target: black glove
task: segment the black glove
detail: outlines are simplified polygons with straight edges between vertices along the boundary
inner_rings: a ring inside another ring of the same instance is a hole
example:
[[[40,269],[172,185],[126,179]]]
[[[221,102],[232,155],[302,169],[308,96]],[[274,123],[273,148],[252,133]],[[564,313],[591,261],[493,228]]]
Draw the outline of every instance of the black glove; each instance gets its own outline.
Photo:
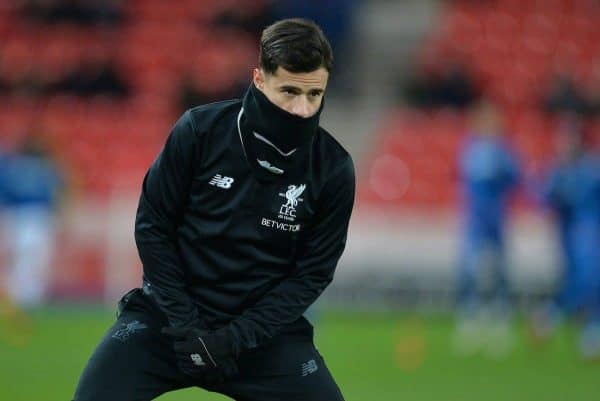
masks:
[[[179,368],[185,373],[193,377],[210,381],[220,381],[237,374],[237,365],[235,361],[237,357],[232,337],[230,330],[226,327],[213,331],[204,330],[194,326],[184,327],[163,327],[162,333],[175,338],[174,346]]]

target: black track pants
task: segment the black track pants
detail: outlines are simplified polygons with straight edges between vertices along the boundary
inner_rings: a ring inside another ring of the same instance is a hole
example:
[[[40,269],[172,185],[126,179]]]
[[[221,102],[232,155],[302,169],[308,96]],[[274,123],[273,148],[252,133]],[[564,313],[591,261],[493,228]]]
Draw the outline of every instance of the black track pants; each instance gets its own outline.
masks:
[[[108,331],[92,355],[79,381],[74,398],[75,401],[142,401],[151,400],[166,392],[187,387],[197,387],[224,394],[238,401],[343,401],[343,396],[314,345],[312,338],[312,328],[306,320],[302,319],[276,338],[268,345],[242,354],[238,360],[239,374],[232,378],[217,384],[192,378],[180,372],[177,367],[171,339],[159,332],[166,323],[149,300],[140,290],[130,295],[128,301],[116,322]]]

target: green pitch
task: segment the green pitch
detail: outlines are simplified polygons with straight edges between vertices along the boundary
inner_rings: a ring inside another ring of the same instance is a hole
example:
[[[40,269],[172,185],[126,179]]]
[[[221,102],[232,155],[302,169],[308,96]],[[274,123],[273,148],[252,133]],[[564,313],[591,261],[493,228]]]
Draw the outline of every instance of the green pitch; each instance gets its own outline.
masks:
[[[424,318],[410,317],[391,314],[325,313],[318,318],[316,342],[344,393],[347,401],[443,401],[570,400],[587,401],[600,400],[600,364],[581,362],[575,352],[576,331],[572,328],[563,329],[557,337],[543,347],[533,347],[528,340],[522,325],[515,328],[516,346],[506,358],[497,360],[482,354],[465,357],[456,356],[450,347],[451,321],[448,317]],[[50,308],[33,314],[28,321],[0,321],[0,399],[9,401],[43,401],[70,400],[78,377],[94,346],[113,319],[113,314],[99,309]],[[227,398],[198,389],[188,389],[162,396],[160,401],[219,401]]]

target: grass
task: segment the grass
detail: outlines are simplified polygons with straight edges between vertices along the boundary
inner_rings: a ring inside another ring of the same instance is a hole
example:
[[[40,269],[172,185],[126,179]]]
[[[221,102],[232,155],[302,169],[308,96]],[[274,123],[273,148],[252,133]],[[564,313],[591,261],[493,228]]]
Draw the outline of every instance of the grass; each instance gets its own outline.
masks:
[[[582,362],[575,351],[576,330],[571,327],[563,328],[554,339],[543,347],[533,347],[527,339],[522,323],[515,330],[517,340],[512,352],[503,359],[494,359],[482,353],[467,357],[457,357],[450,346],[452,322],[448,317],[423,318],[385,313],[376,314],[331,312],[321,315],[317,324],[317,344],[348,401],[441,400],[445,401],[566,400],[591,401],[600,400],[600,364]],[[15,401],[41,401],[70,400],[79,375],[100,337],[113,320],[113,314],[100,308],[51,308],[31,314],[27,321],[0,321],[0,379],[1,399]],[[225,400],[229,398],[194,388],[162,395],[160,401],[192,401]]]

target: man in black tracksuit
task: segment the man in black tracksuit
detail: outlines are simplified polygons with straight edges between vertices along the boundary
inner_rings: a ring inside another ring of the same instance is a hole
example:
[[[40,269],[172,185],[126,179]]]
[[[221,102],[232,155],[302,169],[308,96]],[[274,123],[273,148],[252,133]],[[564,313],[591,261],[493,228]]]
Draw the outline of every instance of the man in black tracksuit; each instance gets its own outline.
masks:
[[[143,288],[132,290],[120,300],[120,317],[102,340],[81,376],[75,395],[75,401],[104,400],[119,401],[150,400],[167,391],[194,386],[222,393],[240,401],[338,401],[344,399],[313,343],[312,327],[302,315],[332,280],[336,264],[343,251],[354,198],[355,180],[352,160],[348,153],[319,124],[324,92],[332,62],[331,48],[319,28],[311,22],[296,19],[281,21],[265,29],[261,39],[260,66],[253,71],[253,81],[243,100],[227,101],[188,109],[175,125],[163,149],[145,176],[136,220],[135,237],[144,270]]]

